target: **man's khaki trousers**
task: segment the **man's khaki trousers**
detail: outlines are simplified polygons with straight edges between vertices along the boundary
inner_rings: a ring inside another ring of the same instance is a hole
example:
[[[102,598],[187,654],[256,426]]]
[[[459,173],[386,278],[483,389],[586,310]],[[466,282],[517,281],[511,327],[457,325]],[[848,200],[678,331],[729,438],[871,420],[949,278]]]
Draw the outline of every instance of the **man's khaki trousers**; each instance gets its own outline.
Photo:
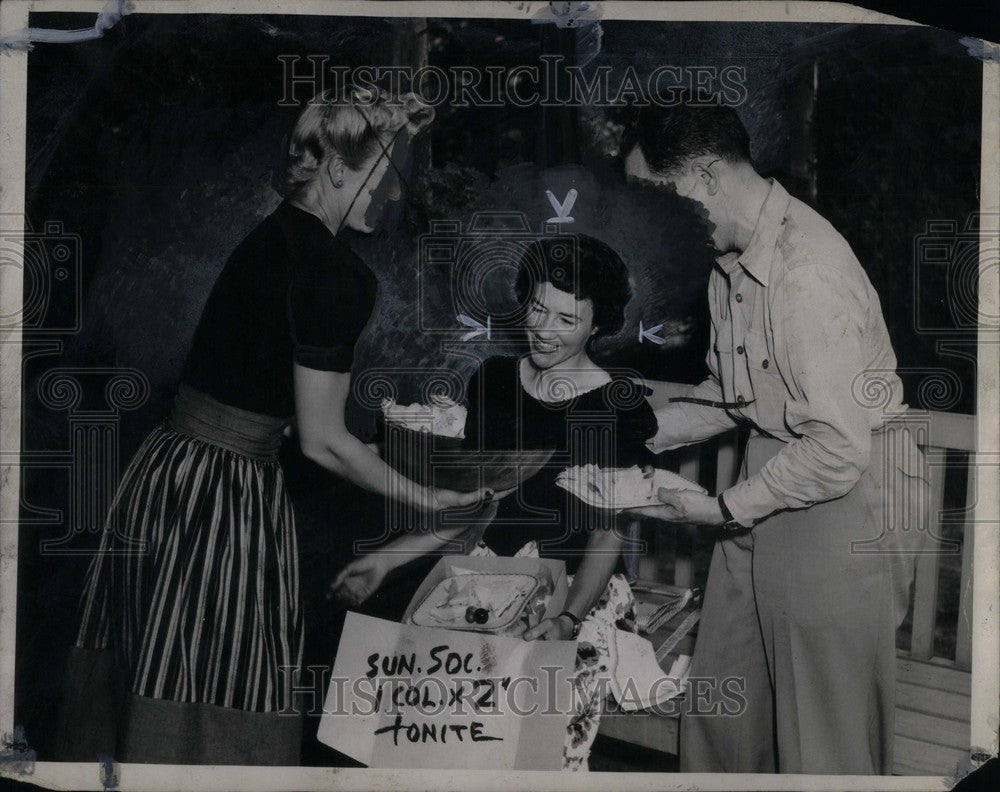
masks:
[[[680,764],[683,772],[727,772],[847,774],[891,774],[894,720],[895,630],[905,610],[914,554],[924,540],[927,488],[924,460],[907,433],[888,430],[873,435],[872,462],[848,495],[807,509],[779,512],[758,523],[750,532],[717,541],[708,580],[680,733]],[[740,477],[752,475],[785,444],[756,434],[750,438]]]

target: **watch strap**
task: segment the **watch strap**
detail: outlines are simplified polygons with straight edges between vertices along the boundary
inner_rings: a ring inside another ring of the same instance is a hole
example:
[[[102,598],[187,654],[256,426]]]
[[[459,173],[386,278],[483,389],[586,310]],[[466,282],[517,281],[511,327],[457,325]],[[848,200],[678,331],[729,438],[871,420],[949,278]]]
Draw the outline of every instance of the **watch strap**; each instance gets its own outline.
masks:
[[[728,530],[738,530],[744,527],[736,521],[725,501],[724,497],[724,493],[719,493],[717,500],[724,520],[723,527]]]
[[[573,624],[571,637],[574,639],[578,637],[582,626],[582,620],[574,614],[568,611],[564,611],[557,615],[559,617],[565,616],[569,618]]]

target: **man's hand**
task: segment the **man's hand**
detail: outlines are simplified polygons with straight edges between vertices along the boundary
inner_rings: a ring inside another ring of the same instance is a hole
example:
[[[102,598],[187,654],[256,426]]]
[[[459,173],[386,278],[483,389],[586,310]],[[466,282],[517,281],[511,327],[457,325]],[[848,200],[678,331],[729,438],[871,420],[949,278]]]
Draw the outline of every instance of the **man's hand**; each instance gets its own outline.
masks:
[[[330,585],[327,594],[328,599],[335,596],[349,605],[359,605],[378,589],[389,569],[385,560],[376,554],[371,554],[352,561],[344,567]]]
[[[569,640],[573,630],[573,622],[566,616],[557,616],[559,617],[546,619],[523,633],[524,640]]]
[[[693,524],[708,526],[718,526],[723,524],[725,520],[716,497],[689,490],[672,490],[661,487],[658,491],[658,496],[663,505],[638,508],[626,511],[629,515],[654,518],[665,522]]]

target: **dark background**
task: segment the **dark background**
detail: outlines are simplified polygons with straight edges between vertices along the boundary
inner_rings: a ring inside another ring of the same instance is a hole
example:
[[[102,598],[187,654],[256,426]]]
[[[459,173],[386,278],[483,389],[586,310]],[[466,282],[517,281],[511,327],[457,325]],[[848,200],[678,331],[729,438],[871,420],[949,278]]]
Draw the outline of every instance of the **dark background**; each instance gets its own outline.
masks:
[[[412,56],[412,26],[380,19],[136,14],[98,41],[68,46],[38,45],[28,59],[27,222],[37,234],[52,220],[80,242],[67,279],[55,282],[37,332],[26,334],[23,449],[27,452],[20,546],[16,717],[41,758],[48,758],[63,664],[75,627],[75,606],[99,520],[78,524],[64,451],[74,448],[74,430],[105,415],[114,427],[100,466],[121,469],[147,431],[165,417],[202,304],[229,251],[278,201],[268,185],[296,109],[277,106],[283,92],[280,54],[329,54],[333,63],[349,65],[401,63]],[[974,323],[948,306],[975,305],[968,264],[977,261],[965,222],[978,208],[981,66],[954,34],[921,28],[812,25],[603,23],[602,45],[590,63],[647,72],[661,64],[746,66],[749,101],[738,109],[751,134],[756,164],[822,213],[846,236],[879,292],[912,406],[974,412]],[[408,202],[380,234],[351,240],[380,280],[380,303],[358,350],[357,372],[388,368],[405,401],[416,396],[428,369],[467,371],[497,346],[479,340],[460,346],[446,278],[430,284],[439,299],[425,313],[417,302],[419,236],[436,217],[469,221],[475,210],[520,210],[536,225],[551,213],[543,189],[563,195],[568,184],[582,185],[574,229],[600,236],[622,252],[636,284],[627,327],[598,350],[601,358],[666,380],[700,380],[707,314],[703,289],[712,260],[705,229],[680,199],[622,184],[615,139],[624,111],[588,107],[571,117],[527,110],[439,108],[429,143],[419,155]],[[303,579],[315,588],[348,557],[352,538],[378,533],[382,507],[307,465],[290,451],[287,461],[302,533]],[[425,20],[431,64],[532,65],[542,52],[593,51],[525,21]],[[59,368],[78,371],[82,401],[69,411],[41,398],[42,377]],[[134,369],[144,382],[130,409],[108,410],[106,382],[122,369]],[[932,234],[950,253],[938,264],[916,255],[929,221],[945,221]],[[680,330],[662,347],[635,342],[638,320]],[[92,25],[91,15],[43,14],[31,24],[67,28]],[[74,533],[70,555],[41,552],[41,543]],[[360,433],[371,424],[365,405],[353,404],[351,420]],[[491,286],[490,299],[503,301],[503,267]],[[420,332],[426,324],[455,329],[444,335]]]
[[[923,24],[948,30],[994,42],[1000,41],[1000,7],[990,0],[964,0],[946,3],[916,2],[909,0],[864,0],[853,4],[865,8]]]

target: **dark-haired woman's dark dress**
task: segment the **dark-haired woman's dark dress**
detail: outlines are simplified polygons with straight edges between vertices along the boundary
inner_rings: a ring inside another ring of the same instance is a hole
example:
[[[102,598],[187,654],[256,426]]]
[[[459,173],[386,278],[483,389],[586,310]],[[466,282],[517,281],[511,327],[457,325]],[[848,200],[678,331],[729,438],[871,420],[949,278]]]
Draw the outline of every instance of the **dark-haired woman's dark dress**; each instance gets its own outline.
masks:
[[[76,651],[111,650],[128,683],[128,702],[116,758],[127,761],[182,763],[298,764],[302,719],[293,714],[291,676],[301,663],[303,637],[298,554],[293,515],[278,457],[283,432],[294,412],[293,363],[324,371],[350,372],[354,346],[373,308],[377,285],[370,271],[318,218],[285,202],[252,232],[230,257],[204,308],[170,418],[149,435],[125,471],[84,591]]]
[[[564,561],[569,575],[575,572],[585,554],[591,529],[608,523],[608,513],[590,508],[555,484],[557,474],[571,466],[594,464],[604,468],[651,464],[657,460],[645,444],[656,432],[656,418],[645,397],[645,389],[623,377],[616,377],[604,385],[571,398],[543,402],[529,395],[521,382],[519,358],[497,357],[486,360],[470,379],[468,387],[468,412],[465,433],[467,447],[488,451],[518,448],[556,450],[552,458],[538,473],[521,484],[518,492],[500,501],[497,515],[488,529],[484,539],[498,555],[513,555],[531,540],[537,544],[540,556]],[[560,385],[552,386],[554,398],[560,397]]]
[[[562,388],[569,397],[570,382],[551,384],[553,400],[540,401],[527,393],[521,379],[519,358],[499,357],[486,360],[471,378],[468,387],[468,412],[465,432],[466,446],[485,451],[513,449],[554,449],[554,456],[538,473],[521,484],[517,491],[499,502],[496,516],[487,528],[477,553],[507,556],[532,555],[564,561],[568,574],[576,574],[593,531],[619,529],[612,514],[589,507],[555,484],[557,475],[567,467],[594,464],[605,468],[652,464],[656,461],[645,442],[656,433],[656,418],[646,399],[646,389],[623,377],[613,377],[607,384],[570,398],[560,398]],[[632,599],[619,552],[616,571],[598,602],[585,617],[577,645],[574,707],[564,746],[563,769],[585,770],[598,725],[617,651],[613,645],[617,620],[624,615]]]

